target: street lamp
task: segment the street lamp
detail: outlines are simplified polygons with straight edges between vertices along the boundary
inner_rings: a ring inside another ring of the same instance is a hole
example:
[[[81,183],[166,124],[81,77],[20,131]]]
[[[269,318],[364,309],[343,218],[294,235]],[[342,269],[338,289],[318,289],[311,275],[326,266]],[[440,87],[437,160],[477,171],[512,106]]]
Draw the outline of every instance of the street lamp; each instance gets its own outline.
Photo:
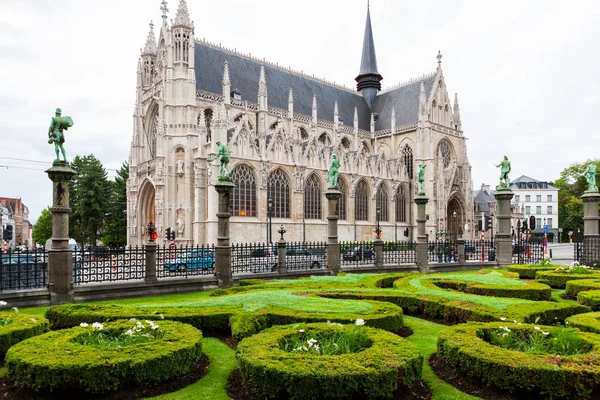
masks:
[[[453,213],[454,227],[454,242],[456,242],[457,238],[457,214],[456,209]]]
[[[379,208],[378,206],[376,209],[376,230],[375,228],[376,237],[377,239],[381,239],[380,217],[381,210],[380,206]]]
[[[272,211],[273,203],[272,198],[268,198],[268,240],[269,244],[272,244]]]

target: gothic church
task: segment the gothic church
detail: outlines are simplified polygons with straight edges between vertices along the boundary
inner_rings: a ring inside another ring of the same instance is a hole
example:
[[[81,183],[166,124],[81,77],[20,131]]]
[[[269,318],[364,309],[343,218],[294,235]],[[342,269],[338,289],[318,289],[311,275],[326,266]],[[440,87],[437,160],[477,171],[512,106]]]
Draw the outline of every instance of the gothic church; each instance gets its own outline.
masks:
[[[384,240],[407,240],[416,238],[415,173],[418,164],[426,165],[425,191],[428,197],[426,232],[431,236],[462,230],[473,223],[473,204],[471,175],[457,97],[452,106],[446,87],[439,53],[436,71],[382,91],[369,11],[367,15],[362,54],[356,89],[345,87],[195,38],[194,25],[190,18],[185,0],[180,0],[174,21],[167,23],[167,1],[161,2],[162,22],[158,28],[158,43],[152,24],[138,64],[136,96],[128,187],[128,238],[130,246],[144,243],[147,223],[154,222],[159,236],[159,243],[163,243],[167,227],[176,231],[178,244],[216,243],[217,233],[217,195],[215,187],[219,162],[206,160],[216,152],[216,142],[226,143],[231,153],[230,166],[235,187],[230,200],[232,242],[263,242],[268,240],[270,219],[273,232],[282,224],[285,228],[287,241],[325,241],[327,236],[326,175],[331,155],[337,152],[341,161],[339,185],[343,194],[338,207],[340,240],[373,240],[376,220],[380,221]]]

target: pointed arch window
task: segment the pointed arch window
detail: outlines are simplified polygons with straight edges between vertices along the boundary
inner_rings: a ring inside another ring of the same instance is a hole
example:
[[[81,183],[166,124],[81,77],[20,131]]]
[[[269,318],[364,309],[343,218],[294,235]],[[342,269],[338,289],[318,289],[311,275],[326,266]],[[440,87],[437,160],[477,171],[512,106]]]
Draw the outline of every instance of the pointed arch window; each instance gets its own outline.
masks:
[[[337,210],[336,212],[338,216],[339,220],[347,220],[347,186],[344,180],[340,177],[338,180],[338,187],[341,193],[341,196],[337,204]]]
[[[355,193],[355,221],[368,221],[369,209],[369,191],[366,183],[364,180],[360,180],[356,186]]]
[[[321,204],[321,186],[319,180],[315,174],[311,174],[308,178],[305,183],[304,194],[304,214],[306,219],[322,219]]]
[[[406,173],[408,178],[411,180],[414,178],[413,171],[413,164],[414,166],[413,158],[413,154],[412,149],[409,145],[405,145],[405,146],[402,151],[402,158]]]
[[[250,166],[243,164],[235,167],[232,171],[231,175],[232,181],[235,185],[230,197],[229,206],[229,211],[232,216],[247,217],[257,217],[257,187],[255,174]]]
[[[442,160],[444,168],[448,168],[450,164],[452,155],[450,148],[447,141],[445,140],[441,140],[438,146],[438,157]]]
[[[285,173],[281,169],[277,169],[272,172],[269,175],[267,187],[267,198],[272,200],[272,204],[273,204],[271,212],[272,217],[279,218],[290,218],[290,186],[289,181]]]
[[[396,202],[395,206],[396,222],[407,223],[407,209],[406,205],[408,204],[407,193],[405,189],[404,185],[399,185],[399,186],[396,192]]]
[[[386,184],[381,184],[378,189],[376,195],[376,206],[379,211],[379,221],[389,221],[388,202],[388,192]]]
[[[156,157],[157,145],[157,139],[158,109],[158,105],[156,105],[151,116],[148,120],[148,125],[146,128],[146,137],[150,154],[150,158],[152,159]]]

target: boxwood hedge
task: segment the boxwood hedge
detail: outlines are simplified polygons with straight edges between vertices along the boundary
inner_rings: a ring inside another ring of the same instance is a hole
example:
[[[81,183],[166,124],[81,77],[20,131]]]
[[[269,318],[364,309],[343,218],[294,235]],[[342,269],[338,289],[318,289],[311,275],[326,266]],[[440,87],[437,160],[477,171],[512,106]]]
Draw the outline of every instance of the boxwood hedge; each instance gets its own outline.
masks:
[[[577,298],[579,303],[583,305],[588,306],[594,311],[600,311],[600,290],[591,290],[589,291],[585,291],[578,293]]]
[[[19,313],[7,312],[0,312],[0,321],[2,325],[0,327],[0,357],[4,357],[5,354],[10,347],[28,338],[42,334],[49,330],[49,323],[46,318]]]
[[[529,283],[522,286],[494,285],[450,279],[440,279],[438,280],[432,280],[436,286],[446,289],[451,289],[461,291],[467,293],[485,296],[499,297],[518,298],[532,300],[551,301],[551,288],[547,285],[535,282]]]
[[[507,266],[507,270],[511,272],[515,272],[519,274],[519,278],[524,279],[536,279],[536,273],[540,271],[550,271],[555,270],[559,267],[558,265],[554,266],[541,266],[537,264],[516,264]]]
[[[592,313],[587,313],[575,315],[567,318],[566,322],[571,326],[579,329],[583,331],[595,333],[600,334],[600,312],[594,312]]]
[[[19,385],[30,388],[39,392],[68,391],[82,391],[94,393],[104,393],[124,387],[131,387],[154,384],[186,373],[191,365],[201,359],[202,333],[190,325],[169,321],[161,321],[158,326],[164,333],[163,339],[117,348],[87,345],[77,342],[78,338],[89,333],[92,327],[78,327],[65,330],[51,332],[25,340],[11,347],[6,355],[6,364],[9,376]],[[122,332],[132,327],[132,321],[117,321],[105,325],[103,329]]]
[[[566,282],[566,296],[572,298],[576,298],[578,293],[583,291],[596,290],[600,290],[600,279],[583,279],[581,280],[574,280]]]
[[[546,398],[561,398],[584,399],[590,398],[592,392],[600,389],[600,336],[583,332],[579,333],[580,337],[591,346],[591,351],[573,356],[558,357],[547,355],[539,355],[500,348],[485,341],[486,330],[499,327],[499,323],[471,323],[450,327],[440,332],[438,339],[438,355],[459,372],[481,380],[486,385],[491,385],[510,392],[523,391],[540,394]],[[502,324],[512,330],[524,329],[516,324]],[[555,328],[547,326],[542,328],[552,334]]]
[[[368,398],[390,398],[400,383],[406,383],[421,380],[423,358],[416,346],[389,332],[364,326],[365,332],[373,345],[362,352],[337,355],[324,355],[292,353],[283,350],[279,347],[285,338],[297,333],[299,329],[304,329],[308,338],[311,333],[328,331],[337,332],[355,327],[347,325],[340,327],[333,324],[319,323],[321,324],[303,324],[273,327],[241,341],[237,348],[237,356],[243,376],[260,399],[348,399],[355,395],[362,395]]]
[[[568,271],[560,270],[555,270],[553,271],[541,271],[537,272],[536,277],[536,281],[542,281],[550,286],[554,288],[565,288],[567,281],[586,279],[584,280],[600,278],[600,273],[596,272],[589,274],[578,274],[568,273]]]

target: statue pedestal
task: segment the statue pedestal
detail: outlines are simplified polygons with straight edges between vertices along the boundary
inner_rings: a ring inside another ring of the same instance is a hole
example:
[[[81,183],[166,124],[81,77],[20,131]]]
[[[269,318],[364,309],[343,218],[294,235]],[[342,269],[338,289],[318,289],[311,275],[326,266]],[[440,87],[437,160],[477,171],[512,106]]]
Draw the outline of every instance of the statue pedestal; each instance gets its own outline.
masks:
[[[495,192],[494,196],[497,202],[498,211],[496,217],[498,222],[496,238],[497,254],[498,267],[504,268],[511,264],[512,264],[512,242],[511,211],[510,202],[514,195],[514,193],[509,189],[502,189]]]
[[[69,200],[69,182],[76,173],[75,171],[70,168],[68,163],[63,161],[54,162],[52,167],[45,171],[53,183],[53,204],[50,210],[52,214],[52,243],[51,247],[48,251],[48,278],[51,300],[51,304],[61,304],[73,301],[72,267],[72,253],[68,246],[69,238],[69,215],[71,211]]]
[[[235,186],[230,180],[219,180],[215,185],[218,196],[218,209],[217,216],[218,220],[217,233],[217,243],[215,249],[215,270],[219,288],[229,288],[233,286],[231,263],[230,228],[229,220],[231,216],[229,212],[229,200],[231,192]]]
[[[415,202],[417,205],[417,216],[416,220],[417,224],[416,257],[416,262],[420,272],[423,273],[429,273],[428,258],[427,253],[428,247],[425,225],[427,220],[426,209],[426,204],[428,203],[428,199],[424,194],[418,193],[415,198]]]
[[[600,237],[599,226],[599,219],[598,204],[600,200],[600,193],[596,191],[597,192],[585,192],[581,197],[584,203],[584,225],[583,248],[583,256],[582,260],[585,265],[590,265],[599,259],[598,249],[599,244],[598,239]]]
[[[329,270],[332,275],[336,275],[340,270],[340,246],[338,240],[338,216],[337,211],[338,202],[342,194],[337,187],[330,187],[325,193],[325,195],[328,200],[328,230],[327,253],[327,265]]]

